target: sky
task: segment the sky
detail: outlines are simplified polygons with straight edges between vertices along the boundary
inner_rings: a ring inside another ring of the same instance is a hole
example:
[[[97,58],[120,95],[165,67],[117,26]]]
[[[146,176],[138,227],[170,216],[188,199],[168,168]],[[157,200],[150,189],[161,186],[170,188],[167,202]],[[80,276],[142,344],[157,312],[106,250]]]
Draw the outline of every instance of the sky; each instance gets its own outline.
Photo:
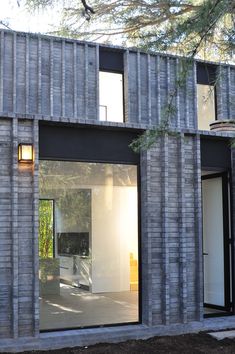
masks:
[[[59,14],[59,9],[49,10],[40,10],[33,14],[28,13],[23,6],[25,2],[24,0],[19,1],[20,5],[19,7],[16,0],[0,0],[0,20],[4,21],[4,23],[8,23],[8,26],[13,30],[27,32],[37,32],[44,33],[52,31],[52,25],[56,23],[56,19],[58,22]],[[1,28],[5,28],[2,26],[1,24]]]
[[[25,5],[26,0],[0,0],[0,21],[2,21],[8,25],[9,29],[17,31],[47,34],[51,34],[50,32],[54,31],[59,24],[61,16],[62,11],[62,6],[63,2],[57,1],[61,4],[56,7],[38,10],[34,12],[28,12]],[[118,45],[122,45],[122,36],[114,36],[109,40],[114,44]],[[98,38],[92,39],[96,42],[102,42],[109,39],[105,37],[99,38],[100,36],[96,37]],[[84,21],[89,27],[89,29],[92,28],[91,24],[86,22]],[[7,28],[2,24],[0,23],[0,28]],[[104,25],[102,22],[102,26]]]

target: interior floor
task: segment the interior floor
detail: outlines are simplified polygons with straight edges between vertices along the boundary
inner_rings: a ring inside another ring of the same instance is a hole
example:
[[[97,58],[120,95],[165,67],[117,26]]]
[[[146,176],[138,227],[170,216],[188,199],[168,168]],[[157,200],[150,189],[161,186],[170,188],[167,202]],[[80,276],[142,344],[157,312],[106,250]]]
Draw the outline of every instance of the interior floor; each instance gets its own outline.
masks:
[[[40,330],[50,330],[71,328],[88,327],[108,324],[112,324],[134,322],[138,322],[138,291],[132,291],[109,293],[97,293],[93,294],[85,290],[61,283],[60,286],[60,295],[47,295],[42,298],[40,296]]]
[[[225,310],[215,309],[216,308],[211,308],[204,306],[204,315],[212,315],[210,314],[216,315],[216,314],[218,315],[226,313],[226,311]]]

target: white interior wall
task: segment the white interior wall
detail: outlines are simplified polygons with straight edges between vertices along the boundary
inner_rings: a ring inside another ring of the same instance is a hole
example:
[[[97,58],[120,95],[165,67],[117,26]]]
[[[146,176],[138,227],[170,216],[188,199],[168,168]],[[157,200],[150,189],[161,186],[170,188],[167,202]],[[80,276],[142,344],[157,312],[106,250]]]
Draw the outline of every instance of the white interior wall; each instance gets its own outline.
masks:
[[[97,186],[88,186],[92,190],[91,195],[92,199],[91,216],[92,227],[91,228],[92,238],[91,242],[92,266],[90,271],[91,281],[91,291],[95,293],[102,292],[130,291],[130,253],[133,253],[134,258],[138,260],[138,227],[137,186],[115,186],[108,184]],[[65,230],[63,221],[65,216],[55,204],[55,224],[56,230],[55,234],[58,232],[81,232],[88,231],[82,229],[78,223],[76,226],[72,225]]]
[[[87,179],[85,186],[81,183],[66,185],[70,190],[74,188],[74,193],[79,190],[84,189],[91,189],[91,239],[90,245],[91,267],[90,271],[91,285],[90,290],[93,292],[105,292],[130,291],[130,253],[133,253],[133,257],[138,261],[138,213],[137,186],[132,184],[127,178],[129,173],[128,168],[119,172],[117,168],[117,174],[115,179],[113,173],[113,167],[109,165],[105,166],[105,175],[101,164],[101,176],[97,175],[99,183],[95,185],[93,180]],[[84,231],[79,224],[73,221],[73,225],[68,223],[68,217],[57,207],[55,212],[56,224],[56,232],[80,232]],[[46,197],[55,198],[59,194],[58,187],[54,189],[57,185],[56,181],[51,180],[50,187],[46,193]],[[99,171],[96,167],[96,176]],[[113,184],[118,182],[118,186]],[[126,185],[126,179],[129,186]]]
[[[204,302],[210,304],[224,306],[224,256],[223,233],[223,214],[222,191],[222,177],[217,178],[202,180],[203,215],[203,241],[204,263]]]
[[[210,130],[210,123],[214,121],[215,119],[215,98],[214,87],[211,85],[197,84],[197,97],[198,119],[198,129],[203,130]]]
[[[117,73],[105,72],[100,71],[99,76],[99,95],[100,105],[106,107],[107,111],[106,110],[107,116],[105,116],[104,112],[100,110],[100,120],[104,120],[118,122],[123,122],[123,79],[122,74]]]
[[[109,186],[98,186],[92,189],[92,293],[105,292],[130,291],[130,252],[134,253],[134,257],[138,258],[138,241],[137,198],[137,187]]]

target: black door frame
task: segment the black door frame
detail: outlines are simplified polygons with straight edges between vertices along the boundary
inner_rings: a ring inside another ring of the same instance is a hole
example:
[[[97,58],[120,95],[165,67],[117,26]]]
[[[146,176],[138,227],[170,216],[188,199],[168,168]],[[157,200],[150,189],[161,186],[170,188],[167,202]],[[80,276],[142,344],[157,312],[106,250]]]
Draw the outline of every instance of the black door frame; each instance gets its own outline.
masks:
[[[39,129],[39,160],[58,161],[72,161],[89,163],[93,162],[107,164],[114,164],[133,165],[137,167],[137,189],[138,223],[138,282],[139,286],[138,295],[138,321],[132,322],[119,323],[89,326],[79,326],[75,327],[58,329],[40,330],[40,333],[67,330],[90,328],[108,327],[123,326],[142,323],[142,257],[141,234],[142,225],[141,222],[141,177],[140,154],[133,152],[129,145],[135,139],[142,133],[142,130],[121,128],[89,127],[86,125],[40,122]]]
[[[224,171],[226,172],[214,173],[207,175],[201,177],[202,180],[211,179],[215,178],[222,177],[222,192],[223,214],[223,232],[224,254],[224,296],[225,302],[224,306],[215,305],[211,304],[204,303],[204,306],[214,309],[221,310],[227,313],[231,313],[233,310],[233,285],[231,282],[232,276],[231,278],[233,260],[232,251],[230,256],[230,248],[232,245],[232,235],[230,235],[230,229],[232,220],[231,215],[231,194],[228,190],[229,184],[229,171]],[[230,209],[229,206],[229,197],[230,199]],[[230,295],[232,292],[232,300]],[[229,222],[225,222],[226,219]],[[204,272],[204,266],[203,268],[203,274]],[[203,292],[204,295],[204,289]]]

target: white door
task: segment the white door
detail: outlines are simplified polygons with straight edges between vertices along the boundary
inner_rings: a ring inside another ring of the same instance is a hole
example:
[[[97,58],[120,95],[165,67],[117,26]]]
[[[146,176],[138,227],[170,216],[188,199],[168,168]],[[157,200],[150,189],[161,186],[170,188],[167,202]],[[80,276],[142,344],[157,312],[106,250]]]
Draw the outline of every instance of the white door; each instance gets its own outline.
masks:
[[[222,176],[202,180],[202,190],[203,212],[203,248],[204,270],[204,303],[207,304],[225,307],[225,295],[224,260],[224,238],[223,215],[223,199]]]

